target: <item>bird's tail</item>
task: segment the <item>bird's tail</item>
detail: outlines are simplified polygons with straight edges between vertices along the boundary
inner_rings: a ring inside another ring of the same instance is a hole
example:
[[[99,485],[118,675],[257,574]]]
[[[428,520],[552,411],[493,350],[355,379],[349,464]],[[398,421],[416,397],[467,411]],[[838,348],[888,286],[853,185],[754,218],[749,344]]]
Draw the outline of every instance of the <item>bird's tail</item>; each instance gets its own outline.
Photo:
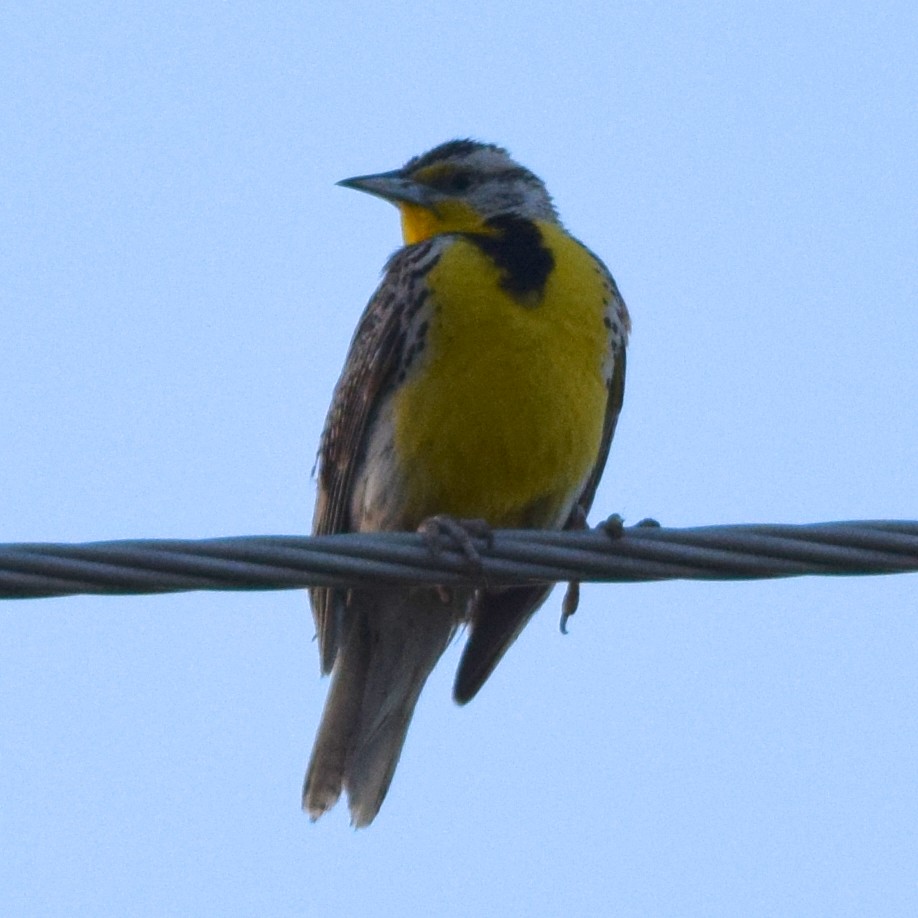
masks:
[[[413,589],[409,594],[403,589],[353,591],[348,607],[345,634],[334,665],[332,682],[307,772],[303,793],[303,807],[314,820],[333,806],[344,789],[347,793],[353,826],[364,827],[375,818],[388,790],[420,692],[463,615],[467,599],[454,591],[452,597],[430,589]]]

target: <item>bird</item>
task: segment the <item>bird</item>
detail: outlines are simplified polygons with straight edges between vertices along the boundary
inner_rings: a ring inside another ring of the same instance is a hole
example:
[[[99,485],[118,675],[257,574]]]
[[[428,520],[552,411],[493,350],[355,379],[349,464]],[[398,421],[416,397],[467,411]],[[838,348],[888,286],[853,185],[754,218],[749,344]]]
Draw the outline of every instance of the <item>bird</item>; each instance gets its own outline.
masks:
[[[326,419],[318,452],[313,534],[389,531],[472,532],[476,522],[490,528],[582,529],[603,471],[623,401],[629,314],[610,272],[596,255],[566,231],[543,181],[495,144],[458,138],[447,141],[391,171],[345,179],[337,184],[381,198],[399,208],[404,245],[389,258],[381,281],[358,322]],[[351,589],[324,587],[310,590],[322,672],[333,676],[303,786],[303,808],[315,821],[346,793],[353,826],[365,827],[374,820],[388,791],[421,690],[439,658],[462,625],[469,630],[452,693],[459,705],[472,699],[552,588],[541,585],[482,589],[361,585]]]

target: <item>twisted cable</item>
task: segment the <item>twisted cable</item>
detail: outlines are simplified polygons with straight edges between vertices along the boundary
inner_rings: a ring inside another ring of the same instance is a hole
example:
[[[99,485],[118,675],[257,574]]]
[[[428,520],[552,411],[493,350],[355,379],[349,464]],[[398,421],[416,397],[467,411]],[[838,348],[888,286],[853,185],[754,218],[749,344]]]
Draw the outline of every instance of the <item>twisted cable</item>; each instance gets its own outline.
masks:
[[[473,563],[460,547],[447,545],[435,553],[420,535],[409,533],[350,534],[319,537],[262,536],[191,540],[131,540],[74,544],[29,543],[0,545],[0,599],[32,598],[81,594],[133,594],[209,590],[260,590],[377,584],[502,586],[565,581],[600,582],[632,582],[677,579],[724,580],[759,579],[812,575],[856,575],[918,572],[918,521],[857,521],[799,525],[734,525],[677,529],[646,525],[575,532],[495,530],[491,543],[475,540],[481,563]]]

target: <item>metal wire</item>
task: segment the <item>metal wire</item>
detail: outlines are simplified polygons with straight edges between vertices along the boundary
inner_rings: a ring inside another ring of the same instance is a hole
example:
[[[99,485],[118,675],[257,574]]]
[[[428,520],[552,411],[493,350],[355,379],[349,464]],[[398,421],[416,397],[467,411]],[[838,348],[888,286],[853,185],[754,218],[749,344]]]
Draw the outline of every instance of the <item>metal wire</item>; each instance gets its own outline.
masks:
[[[459,547],[447,545],[434,554],[421,536],[407,533],[352,534],[321,537],[268,536],[191,540],[138,540],[73,544],[0,544],[0,599],[31,598],[80,594],[133,594],[209,590],[261,590],[327,586],[356,586],[374,583],[496,586],[564,581],[631,582],[676,579],[728,580],[773,578],[809,575],[861,575],[918,572],[918,521],[858,521],[800,525],[743,525],[674,529],[641,524],[608,532],[601,529],[578,532],[515,530],[495,531],[491,544],[475,539],[481,563],[473,563]]]

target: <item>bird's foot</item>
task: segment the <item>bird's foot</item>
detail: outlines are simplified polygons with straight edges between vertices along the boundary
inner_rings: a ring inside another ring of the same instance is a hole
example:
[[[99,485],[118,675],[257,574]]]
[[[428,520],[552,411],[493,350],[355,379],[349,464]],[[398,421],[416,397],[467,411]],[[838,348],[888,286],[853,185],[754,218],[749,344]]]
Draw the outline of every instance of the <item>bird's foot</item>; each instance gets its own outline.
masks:
[[[422,521],[418,529],[432,555],[437,558],[445,548],[451,546],[457,549],[466,559],[473,569],[480,570],[482,566],[481,555],[473,540],[484,540],[486,546],[491,547],[493,543],[493,531],[484,519],[458,519],[447,514],[437,514]]]
[[[623,536],[624,530],[624,519],[619,513],[613,513],[606,519],[598,524],[597,529],[605,533],[610,539],[615,540]]]
[[[604,532],[613,540],[620,538],[624,535],[624,519],[619,513],[614,513],[598,525],[597,529]],[[661,528],[661,524],[657,520],[647,517],[634,524],[633,528]]]
[[[562,613],[560,623],[560,629],[563,634],[567,634],[567,623],[569,619],[578,609],[580,594],[580,583],[572,580],[569,584],[562,602]],[[620,514],[614,513],[598,525],[597,529],[603,532],[612,540],[616,540],[624,536],[624,519]],[[587,529],[586,518],[582,509],[578,505],[567,528],[575,530]],[[646,518],[634,525],[638,527],[660,527],[660,523],[652,518]]]

